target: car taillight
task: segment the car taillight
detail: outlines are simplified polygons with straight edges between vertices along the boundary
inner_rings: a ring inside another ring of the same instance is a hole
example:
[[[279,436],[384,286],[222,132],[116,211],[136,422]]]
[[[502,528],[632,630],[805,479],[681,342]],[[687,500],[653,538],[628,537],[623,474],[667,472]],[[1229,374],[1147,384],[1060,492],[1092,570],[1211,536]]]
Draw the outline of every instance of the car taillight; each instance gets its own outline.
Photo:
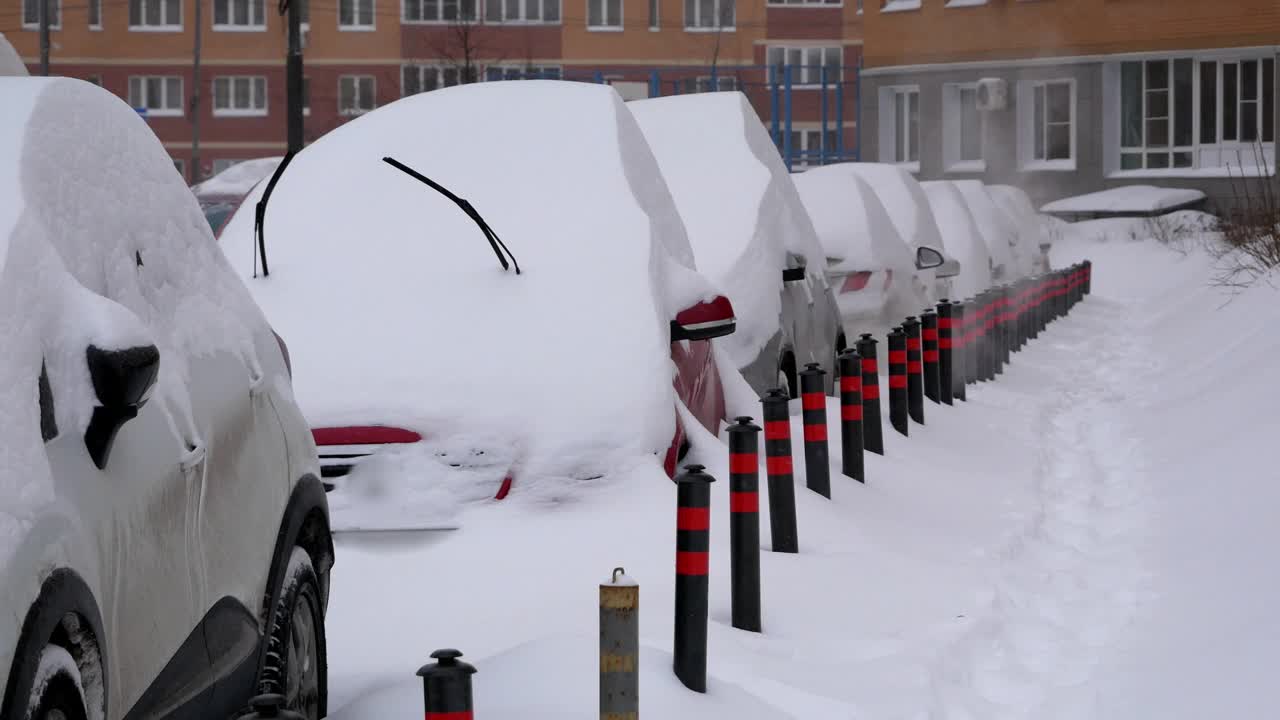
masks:
[[[373,454],[380,446],[415,443],[422,440],[422,436],[414,431],[388,426],[343,426],[313,428],[312,433],[318,450],[322,479],[327,490],[333,489],[331,478],[346,476],[359,460]]]
[[[841,289],[841,293],[861,291],[866,287],[871,277],[872,273],[867,271],[863,271],[850,274],[847,276]]]

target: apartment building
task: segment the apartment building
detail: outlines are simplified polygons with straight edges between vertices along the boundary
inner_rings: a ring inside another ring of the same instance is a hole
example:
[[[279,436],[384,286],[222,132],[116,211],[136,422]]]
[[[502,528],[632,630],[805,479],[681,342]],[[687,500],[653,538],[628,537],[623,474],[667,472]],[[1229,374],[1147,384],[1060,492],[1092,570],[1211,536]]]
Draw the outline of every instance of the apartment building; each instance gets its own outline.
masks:
[[[857,147],[857,67],[861,63],[862,1],[858,0],[526,0],[296,0],[304,3],[305,135],[309,142],[351,118],[406,95],[467,82],[550,77],[613,84],[626,98],[740,88],[750,96],[766,122],[775,122],[779,147],[792,150],[797,166],[854,155]],[[39,2],[51,3],[51,74],[78,77],[100,84],[131,103],[155,130],[180,167],[190,177],[194,138],[198,132],[202,178],[238,160],[284,153],[286,119],[284,61],[288,28],[275,3],[259,0],[9,0],[21,7],[0,16],[0,27],[34,72],[39,60]],[[197,30],[202,50],[198,81],[193,66]]]
[[[1212,4],[1187,0],[869,0],[865,9],[866,42],[862,108],[864,158],[906,166],[922,179],[973,178],[1022,186],[1039,202],[1120,185],[1139,183],[1202,189],[1217,208],[1231,207],[1244,178],[1273,175],[1276,166],[1277,98],[1280,93],[1276,70],[1280,40],[1280,4],[1273,0],[1221,0]]]

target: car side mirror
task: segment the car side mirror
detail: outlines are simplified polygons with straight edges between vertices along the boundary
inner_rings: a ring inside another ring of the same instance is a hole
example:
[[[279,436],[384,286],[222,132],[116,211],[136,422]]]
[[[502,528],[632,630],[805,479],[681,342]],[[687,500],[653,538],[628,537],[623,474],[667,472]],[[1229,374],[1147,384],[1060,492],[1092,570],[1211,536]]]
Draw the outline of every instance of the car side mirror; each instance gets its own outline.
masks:
[[[941,252],[931,247],[925,246],[917,248],[915,263],[916,269],[920,270],[936,268],[944,264],[945,259]]]
[[[115,350],[104,350],[91,345],[86,352],[89,375],[98,401],[85,432],[85,444],[92,460],[100,470],[106,467],[117,433],[124,424],[135,417],[149,398],[158,376],[160,354],[154,344]]]
[[[718,296],[710,301],[698,303],[680,312],[671,323],[671,341],[692,340],[707,340],[732,334],[736,328],[736,320],[730,300],[723,296]]]
[[[937,267],[936,274],[936,278],[943,279],[958,276],[961,271],[961,265],[959,261],[955,259],[947,259],[942,264]]]

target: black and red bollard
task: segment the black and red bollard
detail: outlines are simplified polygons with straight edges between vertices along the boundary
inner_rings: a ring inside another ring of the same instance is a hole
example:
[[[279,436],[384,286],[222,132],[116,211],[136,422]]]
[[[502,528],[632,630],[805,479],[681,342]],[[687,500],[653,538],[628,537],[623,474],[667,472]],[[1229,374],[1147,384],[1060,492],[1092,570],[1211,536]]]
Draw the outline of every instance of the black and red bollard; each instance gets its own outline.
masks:
[[[738,417],[735,424],[728,428],[729,447],[732,626],[738,629],[755,632],[761,632],[759,495],[759,427],[753,424],[751,417]]]
[[[901,327],[896,327],[888,334],[889,398],[890,422],[894,429],[906,437],[909,433],[909,426],[906,336]]]
[[[1085,268],[1084,292],[1085,296],[1091,294],[1091,285],[1092,265],[1091,260],[1086,259],[1084,262]]]
[[[253,697],[249,703],[250,712],[240,716],[237,720],[266,720],[270,719],[287,720],[305,720],[304,716],[297,712],[290,710],[286,707],[286,699],[283,695],[275,694],[264,694]],[[54,717],[63,717],[62,713],[55,713]],[[465,719],[470,720],[471,715],[467,715]]]
[[[922,344],[924,396],[936,404],[940,402],[940,388],[939,384],[940,372],[939,362],[940,358],[939,352],[938,315],[931,309],[927,309],[920,315]]]
[[[783,389],[775,389],[768,392],[762,400],[765,440],[767,483],[770,507],[771,545],[774,552],[798,553],[797,527],[789,412],[788,408],[789,394]]]
[[[954,362],[953,356],[955,351],[954,340],[954,306],[948,299],[944,298],[938,303],[936,316],[937,348],[938,359],[937,364],[937,384],[938,398],[941,403],[947,405],[953,405],[953,397],[952,390],[953,386]]]
[[[862,395],[862,381],[860,369],[860,358],[855,350],[847,349],[837,357],[840,368],[841,436],[842,458],[842,471],[844,475],[860,482],[866,483],[865,472],[863,437],[864,429]]]
[[[952,358],[952,395],[955,400],[967,401],[966,386],[971,381],[972,363],[970,352],[969,330],[971,319],[970,314],[972,306],[971,301],[957,302],[952,305],[952,343],[953,347]]]
[[[825,377],[826,373],[818,363],[809,363],[800,374],[802,413],[806,467],[806,486],[811,490],[829,499],[831,495],[826,406]]]
[[[477,672],[475,667],[459,659],[463,654],[455,649],[439,649],[429,656],[437,662],[425,665],[416,672],[423,680],[425,715],[426,720],[472,720],[473,714],[472,682],[471,676]]]
[[[915,316],[909,316],[904,322],[902,326],[906,338],[907,352],[908,400],[909,417],[918,424],[924,425],[924,392],[921,327],[921,323]]]
[[[987,312],[984,318],[983,329],[987,353],[987,381],[993,381],[1002,371],[998,364],[999,354],[999,347],[997,327],[999,306],[998,299],[998,288],[989,290],[987,301]]]
[[[974,382],[985,381],[988,377],[990,355],[988,351],[988,341],[986,329],[986,321],[990,307],[990,297],[988,291],[983,291],[974,298],[970,339],[973,368],[971,374]]]
[[[877,340],[870,334],[862,334],[856,344],[856,350],[861,359],[864,444],[864,451],[884,455],[881,408],[877,356]]]
[[[678,506],[676,552],[674,661],[673,668],[676,675],[686,687],[697,692],[706,692],[709,572],[710,485],[714,480],[701,465],[689,464],[676,479]]]
[[[1000,330],[1000,363],[1002,367],[1010,364],[1014,341],[1013,285],[1006,285],[1001,287],[999,324]]]

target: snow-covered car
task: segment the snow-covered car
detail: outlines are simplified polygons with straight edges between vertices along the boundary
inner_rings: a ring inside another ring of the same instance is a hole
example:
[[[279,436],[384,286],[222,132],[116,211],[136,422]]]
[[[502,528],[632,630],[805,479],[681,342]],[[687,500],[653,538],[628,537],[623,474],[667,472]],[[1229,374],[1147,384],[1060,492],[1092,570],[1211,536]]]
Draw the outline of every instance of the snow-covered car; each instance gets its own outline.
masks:
[[[513,81],[470,85],[407,97],[360,117],[321,138],[294,156],[267,198],[260,237],[255,235],[254,210],[270,183],[257,186],[221,233],[220,245],[272,322],[291,344],[295,389],[320,447],[336,526],[352,529],[445,521],[468,503],[518,490],[607,475],[622,463],[657,453],[672,474],[685,439],[676,408],[681,403],[711,432],[718,432],[726,403],[709,339],[734,331],[733,307],[695,272],[685,230],[644,138],[612,88],[558,81]]]
[[[238,208],[245,196],[259,183],[270,177],[282,161],[283,157],[267,157],[243,161],[230,166],[219,173],[193,186],[192,191],[196,196],[203,212],[216,236],[220,234],[222,226]]]
[[[16,51],[1,32],[0,35],[0,77],[24,77],[29,75],[25,65]]]
[[[749,383],[761,396],[772,388],[785,387],[794,398],[800,396],[797,369],[816,362],[827,371],[828,388],[836,376],[836,355],[847,345],[834,297],[825,275],[825,255],[794,184],[768,134],[744,94],[725,91],[627,102],[656,158],[688,231],[698,269],[726,292],[737,313],[738,327],[733,336],[718,342]]]
[[[235,716],[262,689],[286,694],[288,705],[310,720],[325,716],[327,697],[324,621],[333,556],[326,499],[309,430],[293,399],[286,359],[272,330],[220,253],[196,203],[156,136],[128,105],[98,86],[72,79],[0,78],[0,325],[5,347],[0,366],[0,644],[0,718],[64,720]]]
[[[941,230],[947,250],[959,259],[962,271],[952,279],[951,300],[970,298],[992,286],[994,265],[988,252],[986,241],[982,234],[958,188],[951,181],[926,181],[919,184],[926,198],[932,216]]]
[[[1018,229],[1018,241],[1022,257],[1031,257],[1027,274],[1034,275],[1047,273],[1051,270],[1049,251],[1052,245],[1050,234],[1046,230],[1047,217],[1037,212],[1027,193],[1020,188],[1008,185],[991,185],[986,188],[992,197],[1013,221]]]
[[[956,180],[951,182],[962,197],[974,222],[983,238],[992,261],[992,281],[998,284],[1010,283],[1030,275],[1034,257],[1025,253],[1019,239],[1019,228],[1012,218],[999,206],[984,184],[978,180]]]
[[[829,172],[806,171],[792,176],[800,196],[813,223],[826,255],[826,273],[831,286],[836,289],[836,297],[846,332],[850,337],[865,332],[879,334],[900,319],[936,302],[933,289],[921,275],[920,270],[931,270],[948,277],[960,272],[958,261],[946,259],[938,248],[920,247],[913,252],[902,238],[871,186],[855,174],[843,171]]]

